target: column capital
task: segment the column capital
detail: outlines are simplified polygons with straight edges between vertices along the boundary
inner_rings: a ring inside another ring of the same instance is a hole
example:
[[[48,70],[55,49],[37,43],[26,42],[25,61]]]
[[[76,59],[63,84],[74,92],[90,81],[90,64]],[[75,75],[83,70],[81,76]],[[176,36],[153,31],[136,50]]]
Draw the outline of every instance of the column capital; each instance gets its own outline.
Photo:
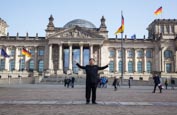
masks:
[[[94,44],[93,43],[89,43],[89,46],[93,46]]]
[[[64,44],[62,43],[58,43],[59,46],[62,46]]]
[[[51,46],[54,44],[50,43],[47,45]]]
[[[85,44],[83,42],[79,42],[79,46],[83,46]]]

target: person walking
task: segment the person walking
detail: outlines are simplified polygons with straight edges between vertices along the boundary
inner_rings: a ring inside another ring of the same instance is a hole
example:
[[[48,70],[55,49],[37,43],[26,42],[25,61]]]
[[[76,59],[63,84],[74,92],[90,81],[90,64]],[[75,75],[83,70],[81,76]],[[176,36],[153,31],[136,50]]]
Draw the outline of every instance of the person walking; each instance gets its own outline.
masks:
[[[114,79],[112,86],[113,85],[114,86],[114,90],[117,91],[117,88],[118,80],[115,76]]]
[[[71,85],[73,89],[74,87],[75,78],[73,76],[71,79]]]
[[[175,82],[175,81],[172,77],[171,79],[171,89],[174,90]]]
[[[78,61],[75,61],[77,66],[82,69],[85,69],[86,73],[86,104],[89,104],[90,102],[90,96],[92,91],[92,104],[97,104],[96,101],[96,90],[98,83],[98,78],[99,80],[98,75],[98,70],[102,70],[108,67],[108,65],[102,67],[98,67],[100,66],[94,64],[95,62],[96,61],[92,58],[90,58],[89,61],[89,65],[83,66],[82,66],[78,63],[76,62]]]
[[[168,81],[166,77],[165,84],[164,82],[166,90],[168,89]]]
[[[161,94],[162,92],[162,86],[160,81],[160,77],[156,74],[153,78],[154,82],[154,89],[152,93],[155,93],[156,89],[157,85],[160,91]]]
[[[131,87],[131,78],[128,79],[128,85],[130,89]]]

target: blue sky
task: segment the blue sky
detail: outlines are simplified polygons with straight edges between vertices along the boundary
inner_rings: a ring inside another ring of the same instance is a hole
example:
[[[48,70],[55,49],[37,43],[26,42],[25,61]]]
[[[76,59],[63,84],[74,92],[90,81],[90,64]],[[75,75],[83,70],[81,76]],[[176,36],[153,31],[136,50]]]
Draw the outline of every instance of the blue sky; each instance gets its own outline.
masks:
[[[9,26],[8,31],[12,36],[19,32],[20,36],[25,36],[27,31],[30,36],[35,36],[36,33],[39,33],[39,36],[45,36],[45,30],[48,23],[48,17],[52,14],[54,18],[54,23],[56,27],[62,27],[68,22],[74,19],[83,19],[87,20],[91,22],[98,27],[100,26],[100,18],[104,15],[106,19],[106,23],[109,34],[109,38],[113,38],[115,37],[114,33],[121,24],[121,11],[122,9],[125,21],[125,29],[124,36],[125,34],[129,37],[134,34],[136,34],[137,38],[142,38],[145,34],[147,37],[148,33],[146,29],[153,20],[158,18],[173,19],[177,18],[177,0],[1,0],[0,17],[7,22]],[[163,7],[163,11],[162,15],[156,16],[152,13],[161,6]]]

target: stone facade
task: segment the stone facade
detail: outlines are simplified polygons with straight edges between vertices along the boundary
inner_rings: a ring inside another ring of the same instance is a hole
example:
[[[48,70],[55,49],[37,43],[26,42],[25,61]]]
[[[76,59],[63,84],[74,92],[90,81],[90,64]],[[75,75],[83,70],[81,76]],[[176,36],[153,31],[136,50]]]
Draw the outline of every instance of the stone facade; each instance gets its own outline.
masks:
[[[10,36],[8,35],[0,37],[0,48],[4,48],[11,58],[0,57],[1,61],[1,70],[0,74],[2,78],[6,78],[9,74],[13,77],[18,77],[18,75],[31,76],[37,76],[41,74],[45,76],[63,76],[63,74],[74,74],[80,76],[85,76],[84,71],[77,68],[74,63],[75,57],[79,63],[84,66],[90,57],[94,58],[99,66],[103,66],[109,63],[109,68],[99,72],[101,76],[113,77],[116,76],[121,77],[123,73],[123,78],[126,79],[132,78],[137,80],[140,79],[147,80],[152,76],[152,72],[157,72],[161,73],[161,76],[170,78],[171,77],[177,77],[176,73],[177,71],[177,20],[155,20],[149,25],[147,29],[149,33],[148,38],[134,39],[129,38],[125,37],[123,40],[116,38],[108,38],[108,33],[104,17],[101,18],[101,23],[99,28],[97,28],[90,22],[85,20],[77,19],[72,21],[68,23],[63,27],[55,27],[54,22],[53,24],[54,19],[52,15],[49,18],[49,22],[47,26],[46,33],[46,37],[38,37],[37,33],[35,37],[31,37],[27,35],[25,36],[19,36],[18,32],[16,36]],[[21,51],[23,47],[24,47],[32,53],[32,57],[30,58],[21,55]],[[123,45],[121,47],[121,41]],[[18,71],[22,69],[24,71]]]

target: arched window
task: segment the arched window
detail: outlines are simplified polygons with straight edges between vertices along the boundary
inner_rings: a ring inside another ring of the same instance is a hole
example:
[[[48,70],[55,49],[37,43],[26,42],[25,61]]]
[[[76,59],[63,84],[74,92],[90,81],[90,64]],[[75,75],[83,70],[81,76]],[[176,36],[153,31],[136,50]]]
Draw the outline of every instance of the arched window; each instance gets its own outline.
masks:
[[[120,72],[124,71],[122,69],[122,61],[119,61],[119,65],[118,63],[119,67],[119,72]]]
[[[146,57],[148,58],[152,58],[152,50],[148,49],[146,52]]]
[[[148,73],[150,73],[152,70],[152,63],[149,61],[148,60],[146,67]]]
[[[164,57],[167,58],[172,58],[172,54],[173,56],[172,51],[168,50],[167,50],[164,52]]]
[[[25,68],[25,60],[24,59],[20,59],[19,64],[20,62],[19,67],[19,71],[23,71]]]
[[[29,63],[29,71],[31,71],[31,73],[34,69],[34,60],[30,60]]]
[[[5,59],[1,59],[0,62],[0,71],[4,70],[5,68]]]
[[[128,71],[129,73],[133,73],[133,63],[134,62],[130,61],[128,63]]]
[[[43,72],[44,68],[44,61],[42,60],[41,59],[38,63],[38,70],[39,72]]]
[[[142,73],[142,63],[143,62],[139,61],[137,67],[138,73]]]
[[[114,61],[110,61],[109,66],[109,72],[114,72]]]
[[[10,61],[9,65],[10,63],[9,67],[9,71],[11,71],[15,70],[15,60],[10,60]]]

